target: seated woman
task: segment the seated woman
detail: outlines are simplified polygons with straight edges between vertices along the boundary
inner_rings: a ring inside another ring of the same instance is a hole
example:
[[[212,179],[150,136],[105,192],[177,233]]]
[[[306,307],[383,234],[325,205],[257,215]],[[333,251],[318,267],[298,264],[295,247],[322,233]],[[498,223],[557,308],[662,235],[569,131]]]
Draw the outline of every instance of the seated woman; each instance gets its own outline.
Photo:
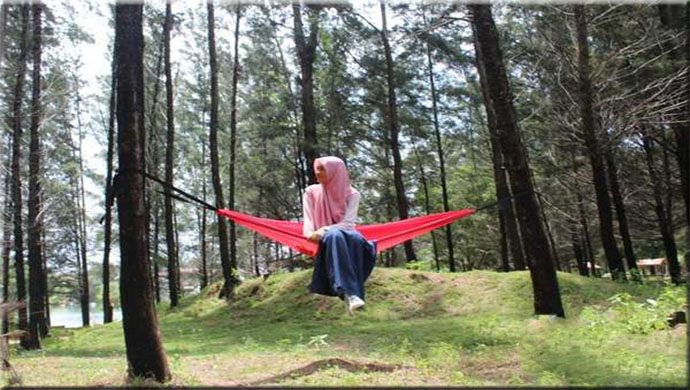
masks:
[[[343,161],[336,157],[329,156],[316,159],[313,164],[318,184],[307,187],[303,202],[303,235],[320,244],[314,263],[314,270],[310,292],[331,296],[338,296],[345,301],[350,312],[364,306],[364,283],[372,271],[376,260],[376,252],[374,244],[366,240],[355,228],[360,197],[359,192],[350,186],[349,174]]]

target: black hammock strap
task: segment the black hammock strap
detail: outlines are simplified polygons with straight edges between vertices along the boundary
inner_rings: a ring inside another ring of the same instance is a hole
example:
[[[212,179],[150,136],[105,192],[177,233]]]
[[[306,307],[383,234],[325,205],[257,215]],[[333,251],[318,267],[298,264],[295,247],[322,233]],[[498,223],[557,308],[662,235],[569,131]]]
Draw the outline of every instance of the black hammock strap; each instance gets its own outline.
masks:
[[[164,181],[148,173],[138,169],[126,169],[122,170],[118,170],[116,174],[113,178],[113,191],[107,205],[110,208],[113,204],[116,196],[118,184],[122,181],[123,174],[130,173],[137,173],[142,175],[146,178],[159,184],[168,191],[157,191],[157,192],[183,202],[215,211],[219,210],[218,208],[192,195],[185,191],[167,183]],[[512,195],[504,197],[488,204],[475,208],[475,212],[483,211],[499,205],[503,207],[512,200],[537,192],[533,190],[524,190]]]

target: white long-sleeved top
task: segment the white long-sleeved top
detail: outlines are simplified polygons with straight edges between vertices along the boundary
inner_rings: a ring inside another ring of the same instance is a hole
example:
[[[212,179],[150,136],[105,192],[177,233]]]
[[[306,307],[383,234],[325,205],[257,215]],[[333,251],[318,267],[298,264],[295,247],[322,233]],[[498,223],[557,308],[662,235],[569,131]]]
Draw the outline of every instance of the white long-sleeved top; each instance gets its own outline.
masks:
[[[357,220],[358,207],[361,196],[358,191],[355,190],[348,196],[346,208],[342,221],[338,223],[322,227],[320,228],[326,231],[332,228],[338,228],[346,230],[351,230],[355,228],[355,224]],[[303,235],[306,237],[310,237],[317,229],[314,228],[313,217],[313,213],[314,207],[312,198],[309,196],[303,196]]]

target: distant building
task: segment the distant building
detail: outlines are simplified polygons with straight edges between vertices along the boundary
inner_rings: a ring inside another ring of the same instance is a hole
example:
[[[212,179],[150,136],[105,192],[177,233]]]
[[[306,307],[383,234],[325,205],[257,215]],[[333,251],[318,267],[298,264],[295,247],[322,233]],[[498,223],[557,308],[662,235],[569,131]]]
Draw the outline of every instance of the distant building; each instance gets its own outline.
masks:
[[[668,276],[668,269],[667,262],[665,258],[656,258],[654,259],[643,259],[637,261],[637,266],[640,271],[643,275],[660,276]]]

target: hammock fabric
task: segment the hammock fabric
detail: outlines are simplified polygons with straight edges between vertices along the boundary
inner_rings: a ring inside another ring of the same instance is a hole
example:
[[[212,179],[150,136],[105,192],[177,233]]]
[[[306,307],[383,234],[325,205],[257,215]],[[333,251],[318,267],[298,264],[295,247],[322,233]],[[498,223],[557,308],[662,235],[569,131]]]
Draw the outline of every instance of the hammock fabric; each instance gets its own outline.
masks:
[[[359,225],[355,228],[368,240],[376,243],[377,253],[385,250],[423,234],[444,226],[467,216],[474,214],[476,210],[472,208],[440,213],[381,224]],[[260,218],[225,209],[218,209],[216,213],[233,221],[242,226],[255,231],[310,257],[315,257],[318,249],[318,243],[312,242],[302,235],[302,222],[297,222]]]

